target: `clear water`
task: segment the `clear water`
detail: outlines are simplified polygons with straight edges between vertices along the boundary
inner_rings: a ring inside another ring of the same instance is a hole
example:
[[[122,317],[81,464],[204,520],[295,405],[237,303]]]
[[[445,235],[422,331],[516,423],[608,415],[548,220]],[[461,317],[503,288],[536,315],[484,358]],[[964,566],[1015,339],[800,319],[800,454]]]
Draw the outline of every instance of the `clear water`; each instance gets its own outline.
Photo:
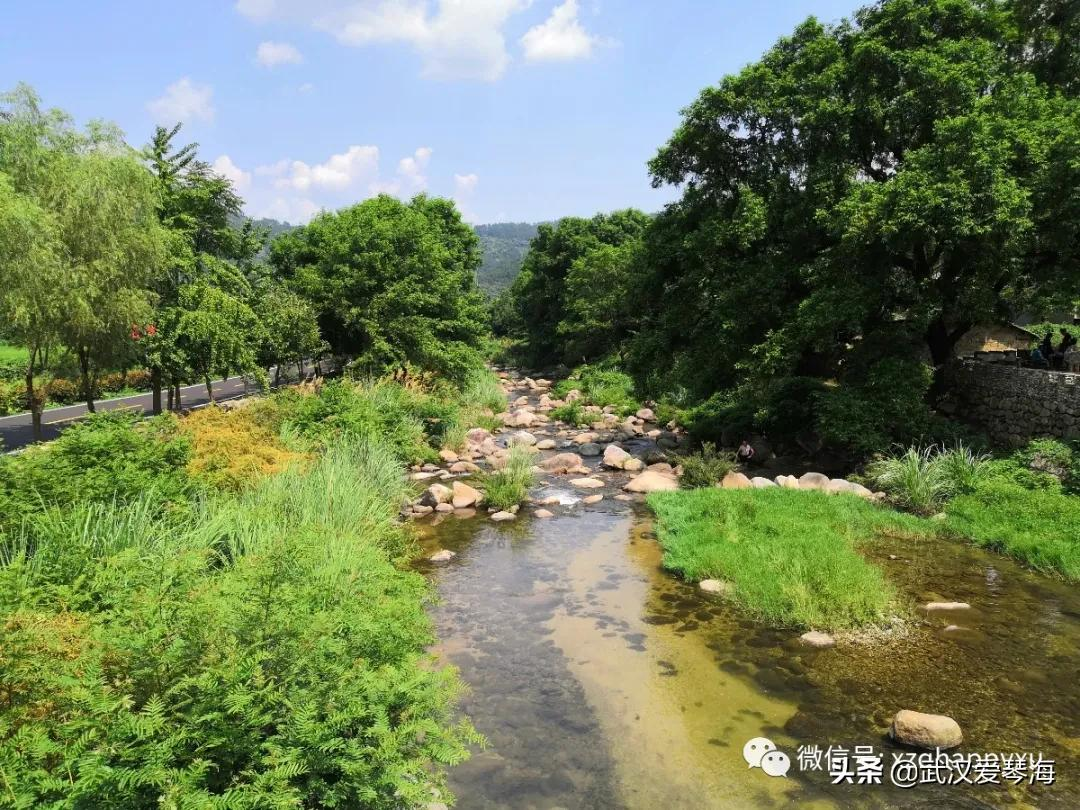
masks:
[[[445,566],[420,565],[435,580],[441,600],[433,609],[443,659],[457,666],[471,689],[461,706],[491,743],[450,775],[461,808],[959,807],[1080,807],[1080,594],[1076,588],[1036,574],[996,555],[950,542],[912,544],[881,537],[869,551],[914,605],[933,599],[969,601],[973,610],[913,620],[909,634],[886,642],[814,651],[800,646],[794,632],[766,628],[662,571],[661,556],[645,507],[611,500],[624,478],[617,473],[601,504],[554,506],[555,519],[530,519],[527,506],[515,523],[494,525],[481,514],[471,519],[439,519],[419,525],[425,549],[452,548],[458,555]],[[792,755],[799,745],[870,745],[889,751],[885,732],[893,714],[902,707],[951,715],[961,724],[969,752],[1039,752],[1056,760],[1057,782],[1051,787],[945,786],[831,785],[827,774],[790,771],[787,778],[770,778],[744,762],[741,747],[751,737],[766,736]],[[571,491],[565,479],[549,477],[548,485]]]

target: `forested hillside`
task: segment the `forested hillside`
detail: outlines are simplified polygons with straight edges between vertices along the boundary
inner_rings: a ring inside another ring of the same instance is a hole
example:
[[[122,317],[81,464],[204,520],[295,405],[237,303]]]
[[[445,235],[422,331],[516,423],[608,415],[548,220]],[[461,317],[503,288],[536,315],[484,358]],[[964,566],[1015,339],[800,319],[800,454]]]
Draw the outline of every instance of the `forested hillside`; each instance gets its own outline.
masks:
[[[476,226],[476,232],[480,238],[483,249],[483,259],[477,274],[478,285],[486,295],[493,298],[512,284],[520,269],[525,254],[533,237],[537,234],[538,225],[526,223],[495,223]]]

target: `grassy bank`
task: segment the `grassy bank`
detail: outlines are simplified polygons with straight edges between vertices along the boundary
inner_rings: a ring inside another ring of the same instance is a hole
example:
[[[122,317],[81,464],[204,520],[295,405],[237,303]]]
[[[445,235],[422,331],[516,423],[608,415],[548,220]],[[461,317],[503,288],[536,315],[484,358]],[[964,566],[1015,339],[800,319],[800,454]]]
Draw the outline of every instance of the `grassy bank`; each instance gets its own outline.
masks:
[[[11,806],[178,807],[272,807],[325,806],[388,808],[423,805],[443,783],[442,767],[463,759],[477,733],[451,716],[460,685],[453,671],[435,668],[424,651],[434,638],[424,608],[429,586],[404,565],[412,551],[411,537],[396,516],[409,494],[402,465],[432,453],[450,425],[477,404],[450,393],[403,389],[399,386],[339,383],[314,391],[290,391],[238,412],[213,412],[188,420],[101,416],[74,427],[54,444],[0,460],[0,784]]]
[[[884,622],[895,608],[895,593],[880,570],[857,553],[859,544],[881,534],[921,535],[927,531],[924,521],[884,510],[855,497],[835,496],[773,488],[758,490],[722,490],[714,488],[652,494],[647,502],[657,515],[658,536],[664,551],[664,566],[693,581],[716,577],[732,584],[731,598],[748,612],[773,625],[835,630],[861,627]]]

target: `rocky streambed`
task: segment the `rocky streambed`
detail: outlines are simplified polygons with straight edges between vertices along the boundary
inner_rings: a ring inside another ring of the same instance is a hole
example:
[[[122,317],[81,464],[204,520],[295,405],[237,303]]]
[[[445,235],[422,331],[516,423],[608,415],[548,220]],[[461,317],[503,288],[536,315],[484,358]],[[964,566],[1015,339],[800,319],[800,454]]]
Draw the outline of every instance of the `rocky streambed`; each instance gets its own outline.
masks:
[[[589,429],[569,429],[545,418],[550,398],[542,381],[507,380],[512,406],[503,417],[507,428],[492,437],[475,434],[467,452],[431,469],[413,471],[450,491],[409,509],[427,551],[418,567],[435,582],[441,600],[432,610],[440,641],[437,654],[460,669],[471,690],[461,706],[491,744],[451,772],[451,785],[462,808],[668,808],[808,806],[869,807],[1077,807],[1080,798],[1080,596],[1074,588],[1025,570],[1008,560],[961,544],[878,538],[867,551],[911,602],[916,620],[907,632],[866,642],[810,646],[791,630],[767,628],[739,614],[722,597],[666,575],[642,495],[627,488],[651,472],[662,487],[675,478],[662,453],[684,441],[678,432],[650,422],[647,413],[629,423],[600,415]],[[964,730],[958,754],[1037,754],[1054,761],[1052,785],[1005,779],[999,767],[995,781],[897,786],[888,778],[891,756],[910,753],[886,734],[901,708],[948,715]],[[514,441],[536,447],[541,474],[528,502],[509,519],[495,522],[482,504],[464,504],[471,469],[498,465]],[[880,784],[864,783],[840,779],[799,752],[869,746],[886,763]],[[791,759],[785,776],[748,767],[743,745],[763,737]]]

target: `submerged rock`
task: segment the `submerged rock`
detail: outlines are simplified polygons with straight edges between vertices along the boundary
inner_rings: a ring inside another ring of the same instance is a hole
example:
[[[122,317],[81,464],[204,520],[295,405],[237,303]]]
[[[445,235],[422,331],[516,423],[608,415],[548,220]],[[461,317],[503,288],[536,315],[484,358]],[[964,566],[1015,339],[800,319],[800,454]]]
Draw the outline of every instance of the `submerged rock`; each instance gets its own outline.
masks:
[[[535,517],[543,519],[549,519],[554,517],[554,514],[550,511],[546,509],[541,508],[534,511]]]
[[[830,635],[826,633],[818,631],[808,631],[800,636],[800,640],[806,645],[817,648],[825,648],[835,646],[835,639]]]
[[[570,480],[570,483],[578,488],[589,489],[601,488],[605,485],[604,482],[598,479],[589,477]]]
[[[443,549],[429,557],[429,561],[438,563],[443,562],[447,562],[456,556],[456,553],[452,551]]]
[[[889,733],[893,739],[904,744],[926,749],[946,749],[956,747],[962,743],[963,735],[960,726],[953,718],[942,715],[928,714],[910,710],[901,710],[895,715]]]
[[[929,612],[939,611],[962,610],[970,609],[970,604],[965,602],[928,602],[922,608]]]
[[[601,454],[602,450],[598,443],[590,442],[580,446],[578,450],[579,454],[584,457],[595,457]]]
[[[496,522],[511,521],[515,519],[516,515],[512,512],[503,510],[504,511],[499,511],[491,515],[491,520]]]
[[[731,584],[722,580],[712,579],[707,579],[699,582],[698,586],[701,591],[708,593],[720,595],[727,595],[733,589]]]
[[[582,503],[589,505],[597,503],[603,500],[604,496],[601,494],[595,494],[593,495],[587,496],[582,499]]]

